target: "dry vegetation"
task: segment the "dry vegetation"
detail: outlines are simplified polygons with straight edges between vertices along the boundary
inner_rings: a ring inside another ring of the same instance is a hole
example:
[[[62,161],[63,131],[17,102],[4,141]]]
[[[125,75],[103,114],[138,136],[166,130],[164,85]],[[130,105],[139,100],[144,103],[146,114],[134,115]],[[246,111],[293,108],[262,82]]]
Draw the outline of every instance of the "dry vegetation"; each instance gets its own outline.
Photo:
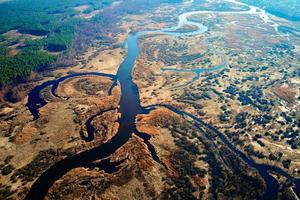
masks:
[[[53,97],[49,90],[45,90],[42,94],[44,98],[49,100],[48,104],[40,109],[40,117],[37,121],[32,121],[32,117],[26,109],[22,111],[17,109],[10,112],[11,118],[6,118],[2,117],[1,124],[1,138],[0,159],[3,161],[7,160],[7,163],[1,166],[2,175],[0,180],[2,184],[1,189],[6,188],[6,193],[1,193],[3,199],[10,196],[17,199],[22,198],[34,180],[45,170],[51,165],[66,156],[71,155],[89,149],[106,141],[116,133],[118,126],[117,120],[119,117],[116,109],[118,105],[120,96],[120,88],[117,86],[113,91],[112,96],[108,96],[108,92],[109,86],[113,83],[110,79],[92,76],[87,76],[83,78],[74,78],[61,83],[57,91],[58,94],[69,98],[61,99]],[[95,134],[95,138],[92,142],[87,143],[81,139],[79,132],[86,129],[84,122],[95,113],[108,109],[112,110],[104,113],[92,121],[92,126],[97,127]]]

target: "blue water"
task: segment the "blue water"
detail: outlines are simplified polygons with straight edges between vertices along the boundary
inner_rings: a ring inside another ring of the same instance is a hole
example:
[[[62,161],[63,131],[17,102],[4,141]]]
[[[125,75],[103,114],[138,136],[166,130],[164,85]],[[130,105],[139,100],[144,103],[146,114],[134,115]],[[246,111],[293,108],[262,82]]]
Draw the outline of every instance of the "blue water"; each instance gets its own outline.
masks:
[[[135,121],[137,114],[145,113],[148,108],[143,108],[140,104],[140,99],[138,89],[132,79],[132,72],[135,62],[139,55],[138,38],[146,34],[158,33],[173,36],[189,36],[202,33],[204,29],[188,33],[169,32],[175,28],[171,28],[158,31],[148,31],[136,33],[129,36],[123,46],[128,48],[126,57],[118,69],[116,76],[99,73],[95,73],[75,74],[60,78],[56,80],[46,82],[36,87],[30,92],[27,105],[32,114],[34,119],[38,119],[39,115],[38,109],[44,106],[47,102],[40,97],[40,92],[48,86],[52,86],[51,92],[56,96],[55,91],[61,81],[77,76],[90,75],[97,75],[111,77],[114,81],[109,93],[119,82],[121,87],[121,95],[119,112],[121,113],[121,117],[119,121],[120,125],[117,134],[107,142],[94,148],[66,158],[49,167],[33,184],[25,200],[35,200],[44,199],[49,189],[53,184],[57,180],[72,169],[79,167],[85,167],[89,168],[94,166],[93,162],[98,160],[105,159],[98,165],[108,173],[116,171],[121,163],[111,163],[106,159],[126,143],[134,132],[143,139],[154,160],[160,163],[159,159],[154,148],[149,141],[150,136],[146,134],[140,133],[136,130]],[[163,106],[179,114],[192,118],[194,122],[216,133],[226,146],[230,149],[249,166],[257,170],[266,184],[266,189],[263,195],[257,199],[276,199],[279,186],[277,181],[269,174],[269,170],[275,172],[293,181],[295,185],[295,192],[300,196],[300,184],[299,180],[295,180],[281,169],[279,168],[266,165],[257,164],[250,158],[245,155],[229,142],[224,135],[211,125],[205,123],[200,119],[188,113],[176,109],[170,106],[164,105],[157,106]],[[219,66],[216,66],[209,69],[203,69],[199,68],[192,71],[196,74],[194,81],[202,72],[209,72],[222,69],[226,63]],[[89,125],[95,116],[92,116],[86,123],[88,134],[87,143],[93,139],[94,129]],[[185,71],[185,69],[161,69],[164,70],[172,70],[180,72]],[[200,24],[199,27],[203,28]]]

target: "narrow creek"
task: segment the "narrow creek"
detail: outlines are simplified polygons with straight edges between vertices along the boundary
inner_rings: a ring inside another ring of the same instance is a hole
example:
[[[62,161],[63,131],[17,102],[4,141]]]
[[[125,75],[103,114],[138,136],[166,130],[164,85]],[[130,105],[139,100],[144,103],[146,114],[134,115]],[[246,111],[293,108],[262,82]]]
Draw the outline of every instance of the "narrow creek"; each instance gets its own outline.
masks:
[[[140,133],[136,130],[135,121],[138,114],[146,113],[147,109],[142,107],[140,103],[140,99],[138,89],[132,79],[132,72],[135,62],[139,55],[139,51],[138,39],[142,36],[153,34],[163,34],[173,36],[192,36],[206,32],[208,28],[199,23],[189,21],[186,17],[199,13],[207,13],[207,11],[200,11],[198,12],[191,12],[180,15],[178,25],[174,27],[160,30],[150,31],[144,31],[130,35],[126,40],[127,50],[127,54],[124,60],[119,67],[117,74],[115,76],[96,72],[73,74],[46,82],[34,88],[29,94],[28,102],[27,106],[33,116],[34,120],[39,119],[39,109],[48,103],[40,96],[41,91],[47,87],[52,86],[51,91],[53,95],[58,97],[55,92],[60,82],[76,76],[93,75],[109,77],[113,79],[114,83],[109,93],[111,93],[112,88],[119,82],[121,87],[121,95],[119,111],[121,114],[119,121],[120,125],[117,133],[109,141],[94,148],[66,158],[54,164],[47,170],[34,182],[25,200],[35,200],[44,199],[50,187],[60,178],[72,169],[80,167],[85,167],[89,168],[98,167],[108,173],[112,173],[118,170],[118,167],[122,162],[111,163],[107,158],[114,153],[128,141],[134,133],[143,139],[154,160],[160,163],[159,157],[156,154],[154,146],[149,142],[150,136],[146,134]],[[276,199],[279,186],[278,182],[269,174],[269,170],[275,172],[290,179],[295,185],[294,191],[300,197],[300,181],[292,178],[280,168],[265,165],[257,164],[251,159],[238,150],[226,137],[211,125],[205,123],[201,120],[190,114],[165,105],[157,105],[163,106],[181,115],[190,117],[196,123],[211,130],[218,135],[225,145],[229,148],[240,158],[246,163],[257,170],[266,183],[266,190],[260,199]],[[193,25],[198,27],[197,31],[182,33],[176,33],[176,30],[185,25]],[[89,126],[95,115],[88,119],[86,124],[89,135],[85,139],[90,142],[93,139],[94,129]],[[210,69],[209,71],[220,70],[224,65]],[[197,69],[197,75],[206,70]],[[237,14],[245,14],[251,11],[242,11]],[[96,165],[94,161],[102,160]]]
[[[265,200],[264,199],[277,199],[277,193],[279,189],[279,185],[277,181],[274,177],[270,175],[270,171],[285,177],[295,184],[294,191],[299,197],[300,193],[300,179],[295,179],[287,173],[281,169],[281,168],[264,164],[258,164],[251,158],[247,156],[235,147],[221,132],[211,125],[206,123],[202,120],[191,114],[184,111],[179,110],[173,107],[168,105],[161,104],[159,105],[153,105],[145,108],[151,110],[157,107],[163,107],[168,109],[182,116],[188,117],[192,119],[195,123],[212,131],[220,138],[222,142],[240,158],[249,166],[257,170],[263,179],[266,184],[266,189],[263,195],[257,199]]]

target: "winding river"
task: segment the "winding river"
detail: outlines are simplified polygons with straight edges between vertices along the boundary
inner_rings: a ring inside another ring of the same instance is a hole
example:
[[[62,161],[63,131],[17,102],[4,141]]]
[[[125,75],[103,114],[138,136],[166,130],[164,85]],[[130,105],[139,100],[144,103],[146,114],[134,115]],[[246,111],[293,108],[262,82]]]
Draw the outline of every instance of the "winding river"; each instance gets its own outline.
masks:
[[[40,96],[41,91],[46,88],[52,86],[51,91],[54,96],[58,97],[55,92],[60,82],[76,76],[92,75],[109,77],[114,80],[110,93],[113,87],[119,82],[121,87],[121,95],[119,111],[121,114],[119,121],[120,125],[117,133],[109,141],[94,148],[66,158],[54,164],[39,177],[33,184],[25,200],[35,200],[44,199],[50,187],[60,178],[72,169],[80,167],[93,168],[98,167],[108,173],[112,173],[118,170],[118,167],[123,161],[113,163],[109,161],[108,157],[125,144],[134,133],[143,139],[149,150],[154,160],[161,163],[156,153],[155,149],[149,141],[151,136],[137,131],[135,125],[136,115],[144,113],[158,106],[163,106],[183,116],[189,117],[200,126],[207,128],[214,132],[223,142],[230,149],[240,158],[251,167],[256,169],[264,180],[266,184],[266,190],[260,199],[276,199],[279,186],[278,182],[269,174],[269,170],[275,172],[290,179],[295,185],[294,190],[299,197],[300,195],[300,180],[295,180],[279,168],[261,164],[256,164],[253,160],[242,153],[221,133],[211,125],[207,124],[200,119],[188,113],[176,109],[167,105],[159,105],[146,108],[141,107],[138,89],[132,79],[132,72],[135,62],[139,55],[138,39],[142,36],[149,35],[155,33],[163,34],[173,36],[192,36],[206,32],[208,28],[202,24],[189,21],[188,17],[195,14],[207,14],[216,11],[197,11],[185,13],[180,15],[178,25],[173,27],[160,30],[150,31],[144,31],[129,35],[126,40],[127,50],[127,54],[124,60],[121,64],[116,75],[112,75],[95,72],[87,73],[77,73],[46,82],[34,88],[29,94],[28,102],[27,106],[36,121],[39,117],[39,109],[48,103]],[[96,115],[93,115],[85,124],[87,128],[88,136],[82,136],[87,142],[93,140],[94,129],[90,126],[91,122]],[[196,31],[184,33],[178,33],[175,31],[185,25],[192,25],[197,27]],[[249,11],[227,12],[225,13],[248,14],[257,14],[263,17],[262,12],[254,11],[252,7]],[[210,69],[209,71],[220,70],[224,65]],[[200,74],[206,70],[200,69],[196,73]],[[99,161],[98,164],[94,164],[95,161]]]
[[[43,90],[48,87],[51,86],[51,91],[53,95],[54,96],[60,98],[56,93],[56,90],[59,84],[60,83],[66,80],[74,77],[83,76],[88,76],[88,75],[108,77],[112,79],[116,77],[114,75],[97,72],[88,72],[84,73],[73,73],[66,76],[61,77],[55,80],[51,80],[43,83],[44,84],[39,85],[32,89],[28,95],[28,101],[27,105],[26,105],[33,116],[34,120],[38,119],[39,117],[39,109],[45,106],[47,103],[40,95],[42,91]]]

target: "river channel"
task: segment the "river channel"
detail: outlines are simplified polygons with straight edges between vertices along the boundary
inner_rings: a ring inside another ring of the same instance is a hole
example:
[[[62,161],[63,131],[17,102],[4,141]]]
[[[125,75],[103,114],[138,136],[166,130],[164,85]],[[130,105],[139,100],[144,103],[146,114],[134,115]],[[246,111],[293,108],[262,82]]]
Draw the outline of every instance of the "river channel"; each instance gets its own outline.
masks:
[[[179,21],[177,25],[173,27],[159,30],[149,31],[144,31],[132,34],[126,39],[127,54],[124,60],[121,64],[116,75],[110,75],[96,72],[86,73],[77,73],[46,82],[34,88],[29,94],[28,102],[27,106],[33,116],[34,120],[39,119],[39,109],[48,103],[40,96],[41,91],[47,87],[51,87],[52,94],[57,97],[55,91],[61,81],[77,76],[91,75],[108,77],[114,80],[112,88],[119,82],[121,89],[121,95],[119,111],[121,114],[119,121],[120,125],[117,133],[109,141],[94,148],[66,158],[54,164],[39,177],[33,184],[25,200],[35,200],[44,199],[49,189],[55,182],[72,169],[80,167],[85,167],[89,168],[96,167],[93,162],[99,160],[103,160],[96,166],[108,173],[112,173],[118,170],[118,166],[122,162],[111,163],[107,158],[114,153],[128,141],[134,132],[143,139],[154,160],[160,163],[159,157],[157,155],[154,148],[149,141],[150,136],[136,131],[135,121],[138,114],[142,114],[146,112],[147,108],[143,108],[140,103],[140,99],[138,89],[132,78],[132,72],[135,62],[139,55],[140,51],[138,43],[139,38],[143,36],[150,36],[153,34],[162,34],[177,37],[187,37],[205,33],[209,29],[202,24],[189,21],[188,17],[195,14],[205,14],[217,11],[192,11],[194,12],[183,13],[178,17]],[[276,199],[279,185],[275,178],[270,175],[270,171],[275,172],[290,179],[295,184],[294,191],[300,197],[300,181],[295,179],[279,168],[262,164],[258,164],[238,150],[226,137],[210,124],[206,124],[200,119],[188,113],[176,109],[166,105],[156,105],[163,106],[183,116],[190,117],[197,124],[213,131],[223,142],[230,149],[241,159],[251,167],[257,170],[263,179],[266,185],[266,189],[263,195],[258,199]],[[184,33],[177,32],[175,31],[185,25],[192,25],[197,27],[196,31]],[[89,135],[86,139],[87,142],[93,140],[93,133],[94,129],[89,124],[95,116],[92,116],[86,124]],[[236,14],[261,14],[252,8],[248,11],[240,11]],[[210,72],[224,68],[227,65],[223,64],[207,70]],[[200,73],[207,71],[203,69],[198,69],[195,73],[197,74],[196,78],[198,78]]]

